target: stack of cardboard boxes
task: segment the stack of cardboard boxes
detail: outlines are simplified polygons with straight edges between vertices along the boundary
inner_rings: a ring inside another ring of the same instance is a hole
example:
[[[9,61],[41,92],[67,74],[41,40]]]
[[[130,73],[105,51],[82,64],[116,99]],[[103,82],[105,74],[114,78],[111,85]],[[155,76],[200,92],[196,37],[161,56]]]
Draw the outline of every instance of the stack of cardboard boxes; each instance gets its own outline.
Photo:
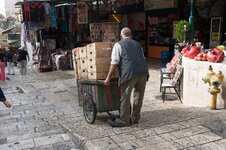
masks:
[[[73,55],[73,59],[76,79],[81,80],[102,80],[106,78],[110,67],[111,59],[111,54],[114,43],[108,42],[95,42],[97,43],[92,43],[84,47],[79,47],[72,50]],[[118,78],[118,72],[119,71],[115,72],[112,78]]]

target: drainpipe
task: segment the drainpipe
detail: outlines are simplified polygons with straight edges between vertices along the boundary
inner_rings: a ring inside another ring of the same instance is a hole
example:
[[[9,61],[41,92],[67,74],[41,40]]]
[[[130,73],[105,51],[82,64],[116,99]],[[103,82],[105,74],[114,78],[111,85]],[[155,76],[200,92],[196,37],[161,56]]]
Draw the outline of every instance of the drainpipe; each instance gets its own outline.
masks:
[[[192,43],[194,39],[194,12],[195,4],[195,0],[191,0],[191,7],[189,21],[190,35],[190,39]]]

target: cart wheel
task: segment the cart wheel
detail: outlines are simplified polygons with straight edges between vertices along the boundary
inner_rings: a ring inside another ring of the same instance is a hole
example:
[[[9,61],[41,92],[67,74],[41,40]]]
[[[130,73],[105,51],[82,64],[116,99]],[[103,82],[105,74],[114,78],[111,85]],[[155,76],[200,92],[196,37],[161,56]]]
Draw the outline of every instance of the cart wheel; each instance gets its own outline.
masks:
[[[92,97],[88,94],[85,94],[85,96],[83,104],[83,111],[85,119],[87,122],[87,123],[92,124],[95,122],[97,112],[95,103],[92,101]]]

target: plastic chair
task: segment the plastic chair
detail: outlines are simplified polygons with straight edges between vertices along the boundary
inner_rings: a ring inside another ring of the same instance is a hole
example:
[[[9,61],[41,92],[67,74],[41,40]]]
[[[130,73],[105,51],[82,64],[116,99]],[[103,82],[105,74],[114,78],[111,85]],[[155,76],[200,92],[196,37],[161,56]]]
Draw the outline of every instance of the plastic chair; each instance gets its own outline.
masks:
[[[165,95],[168,94],[177,94],[178,97],[182,104],[182,102],[180,94],[180,82],[182,75],[183,71],[183,67],[181,65],[177,65],[176,70],[174,74],[172,80],[171,78],[168,82],[164,83],[161,83],[161,89],[163,102],[164,104],[165,99]],[[167,93],[166,90],[168,88],[170,92]],[[175,93],[173,91],[172,93],[170,89],[174,89]]]

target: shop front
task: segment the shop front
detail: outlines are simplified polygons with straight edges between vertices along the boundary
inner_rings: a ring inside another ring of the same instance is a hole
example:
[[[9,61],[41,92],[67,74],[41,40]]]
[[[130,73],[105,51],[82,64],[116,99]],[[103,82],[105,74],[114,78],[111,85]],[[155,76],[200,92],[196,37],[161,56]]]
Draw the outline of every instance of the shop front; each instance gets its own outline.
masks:
[[[182,1],[172,0],[160,0],[162,1],[154,0],[145,0],[144,3],[146,13],[146,17],[147,45],[147,57],[154,58],[161,58],[161,51],[173,51],[174,46],[175,42],[175,25],[177,21],[181,18],[181,10],[183,2]]]
[[[118,6],[117,7],[113,7],[114,13],[119,14],[123,17],[120,18],[122,18],[120,23],[122,28],[125,27],[129,27],[132,31],[132,38],[137,41],[141,44],[144,50],[146,50],[146,33],[145,14],[146,16],[144,9],[144,0],[134,1],[126,1],[122,0],[117,3]]]
[[[49,70],[63,69],[68,69],[73,68],[73,64],[71,52],[72,48],[85,46],[93,42],[104,42],[109,41],[114,42],[119,40],[119,23],[109,19],[108,16],[112,13],[111,3],[100,3],[99,1],[93,2],[94,1],[80,2],[72,2],[69,0],[62,1],[58,0],[50,1],[45,0],[41,0],[33,1],[29,0],[25,2],[17,2],[16,6],[17,5],[21,5],[23,17],[23,21],[21,24],[21,39],[22,43],[27,49],[31,57],[33,57],[33,63],[37,65],[40,71]],[[57,64],[60,62],[62,64]]]

